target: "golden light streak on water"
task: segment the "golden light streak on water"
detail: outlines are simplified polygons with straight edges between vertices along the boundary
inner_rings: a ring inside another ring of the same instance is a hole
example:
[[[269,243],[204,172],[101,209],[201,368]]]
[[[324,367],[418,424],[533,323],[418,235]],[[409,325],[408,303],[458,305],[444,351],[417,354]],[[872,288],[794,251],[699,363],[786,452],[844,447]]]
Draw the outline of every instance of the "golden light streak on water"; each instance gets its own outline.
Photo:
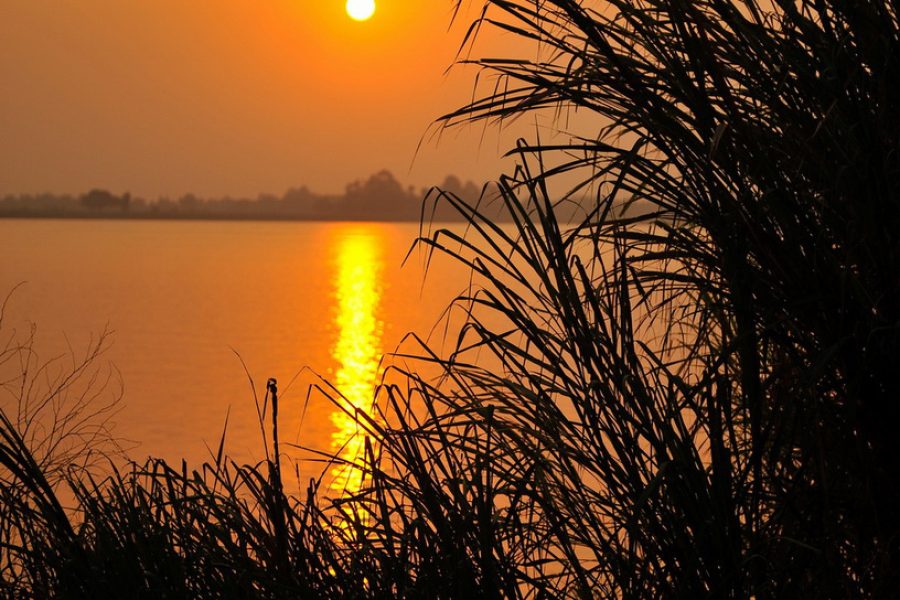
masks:
[[[370,230],[363,226],[350,226],[346,232],[341,232],[335,282],[337,308],[335,321],[339,336],[332,353],[339,366],[333,382],[343,396],[346,408],[351,412],[358,410],[371,414],[374,390],[379,376],[379,361],[382,354],[383,323],[378,317],[381,298],[381,240],[376,231]],[[365,447],[365,436],[353,419],[342,410],[335,410],[330,417],[334,429],[331,440],[331,449],[348,462],[363,458]],[[347,495],[358,492],[362,484],[362,471],[340,464],[332,470],[332,490]]]

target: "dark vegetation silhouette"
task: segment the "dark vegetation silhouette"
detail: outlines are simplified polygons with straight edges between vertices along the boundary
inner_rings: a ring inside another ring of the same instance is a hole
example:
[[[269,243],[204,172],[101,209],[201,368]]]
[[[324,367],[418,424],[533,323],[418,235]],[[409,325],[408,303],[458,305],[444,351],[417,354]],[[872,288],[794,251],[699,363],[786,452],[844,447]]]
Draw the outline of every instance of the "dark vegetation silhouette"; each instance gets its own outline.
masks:
[[[0,218],[96,218],[119,219],[316,220],[403,221],[419,222],[422,218],[422,198],[427,191],[403,186],[388,170],[382,170],[363,180],[354,181],[347,185],[343,194],[322,194],[311,191],[307,187],[291,188],[281,196],[261,194],[256,198],[204,198],[188,193],[175,200],[165,197],[149,202],[143,198],[132,198],[128,192],[120,195],[102,189],[94,189],[80,196],[48,194],[25,195],[10,195],[0,198]],[[480,197],[483,189],[470,181],[462,182],[457,176],[446,176],[441,188],[474,203]],[[442,205],[428,218],[440,221],[460,220],[460,215],[447,206]],[[502,219],[503,214],[496,210],[492,217]]]
[[[93,211],[115,210],[128,211],[130,204],[130,194],[127,193],[121,196],[117,196],[108,191],[99,189],[93,189],[79,198],[79,203],[83,208]]]
[[[457,301],[469,314],[449,355],[412,349],[404,362],[442,371],[436,381],[393,366],[378,393],[378,417],[356,416],[371,436],[364,459],[365,486],[352,496],[329,501],[314,480],[304,495],[286,497],[269,458],[258,466],[237,466],[219,449],[217,460],[195,472],[154,461],[102,480],[72,477],[80,518],[64,515],[43,471],[6,416],[2,424],[2,580],[9,594],[84,597],[271,597],[890,598],[898,595],[900,512],[897,358],[900,354],[900,139],[900,16],[895,2],[563,1],[490,0],[469,35],[491,26],[541,44],[541,59],[491,58],[473,62],[499,78],[494,90],[444,119],[448,123],[503,119],[542,109],[600,116],[606,125],[564,143],[523,143],[513,150],[521,166],[499,182],[500,202],[514,226],[500,227],[473,203],[441,191],[427,200],[451,206],[468,221],[464,231],[423,229],[421,245],[471,265],[472,291]],[[597,201],[578,221],[557,218],[570,204],[553,186],[564,174],[574,196],[591,189]],[[624,217],[620,207],[635,201],[645,209]],[[336,397],[338,392],[323,382],[311,391]],[[284,451],[268,442],[267,458]]]

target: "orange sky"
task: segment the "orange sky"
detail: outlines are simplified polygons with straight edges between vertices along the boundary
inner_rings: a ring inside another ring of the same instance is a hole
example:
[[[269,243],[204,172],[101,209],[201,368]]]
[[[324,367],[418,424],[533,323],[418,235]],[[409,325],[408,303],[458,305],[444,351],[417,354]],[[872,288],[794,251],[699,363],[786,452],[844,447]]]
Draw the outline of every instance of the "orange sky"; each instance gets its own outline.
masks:
[[[489,179],[500,174],[499,152],[508,148],[515,135],[489,131],[483,142],[481,126],[446,132],[440,142],[428,141],[412,164],[417,143],[437,116],[470,98],[475,71],[461,68],[445,76],[468,22],[460,22],[448,32],[452,0],[379,0],[375,18],[365,23],[352,22],[344,12],[344,0],[0,0],[0,193],[81,192],[95,186],[152,198],[158,195],[255,195],[260,192],[278,193],[303,183],[318,191],[339,191],[348,182],[387,167],[403,181],[420,186],[439,183],[448,172],[475,179]],[[484,40],[496,49],[510,43],[498,38]]]

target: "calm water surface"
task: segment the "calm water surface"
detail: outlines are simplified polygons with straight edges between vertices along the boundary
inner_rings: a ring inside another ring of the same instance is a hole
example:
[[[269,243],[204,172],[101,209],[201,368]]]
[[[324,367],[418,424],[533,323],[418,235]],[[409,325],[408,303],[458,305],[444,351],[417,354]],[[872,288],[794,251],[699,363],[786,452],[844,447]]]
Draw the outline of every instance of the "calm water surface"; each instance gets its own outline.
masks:
[[[138,443],[129,453],[137,459],[151,455],[195,463],[208,458],[218,442],[230,409],[226,447],[241,460],[260,458],[260,435],[253,393],[240,359],[254,379],[257,392],[262,395],[267,377],[277,377],[281,392],[282,440],[325,449],[358,444],[351,421],[320,397],[306,394],[317,373],[328,379],[352,403],[364,407],[380,374],[379,357],[395,348],[409,330],[427,336],[452,297],[465,288],[466,271],[442,259],[432,262],[423,287],[423,254],[415,253],[400,267],[419,229],[415,224],[0,220],[0,296],[24,280],[8,304],[3,334],[37,325],[37,349],[46,359],[72,348],[78,354],[106,328],[113,330],[112,345],[102,358],[120,371],[125,397],[116,418],[115,434]],[[305,475],[315,475],[322,466],[306,464]]]

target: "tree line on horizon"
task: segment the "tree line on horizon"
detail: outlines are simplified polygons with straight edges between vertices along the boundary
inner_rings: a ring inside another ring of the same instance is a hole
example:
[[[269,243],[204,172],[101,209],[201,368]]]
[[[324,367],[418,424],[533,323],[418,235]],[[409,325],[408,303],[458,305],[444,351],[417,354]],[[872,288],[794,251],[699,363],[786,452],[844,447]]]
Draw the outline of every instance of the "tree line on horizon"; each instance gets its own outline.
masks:
[[[161,197],[152,201],[127,193],[117,194],[106,189],[96,188],[80,195],[62,194],[32,194],[10,195],[0,198],[0,217],[113,218],[336,220],[399,221],[419,221],[424,215],[428,220],[447,221],[459,220],[459,215],[444,204],[428,202],[429,189],[402,185],[391,172],[385,169],[366,178],[349,183],[342,194],[324,194],[313,191],[304,185],[290,188],[281,196],[264,193],[254,198],[229,197],[203,198],[189,192],[176,199]],[[471,181],[465,181],[454,175],[448,175],[439,188],[450,191],[468,202],[477,203],[482,199],[489,203],[489,199],[497,194],[491,192],[492,185],[480,186]]]

